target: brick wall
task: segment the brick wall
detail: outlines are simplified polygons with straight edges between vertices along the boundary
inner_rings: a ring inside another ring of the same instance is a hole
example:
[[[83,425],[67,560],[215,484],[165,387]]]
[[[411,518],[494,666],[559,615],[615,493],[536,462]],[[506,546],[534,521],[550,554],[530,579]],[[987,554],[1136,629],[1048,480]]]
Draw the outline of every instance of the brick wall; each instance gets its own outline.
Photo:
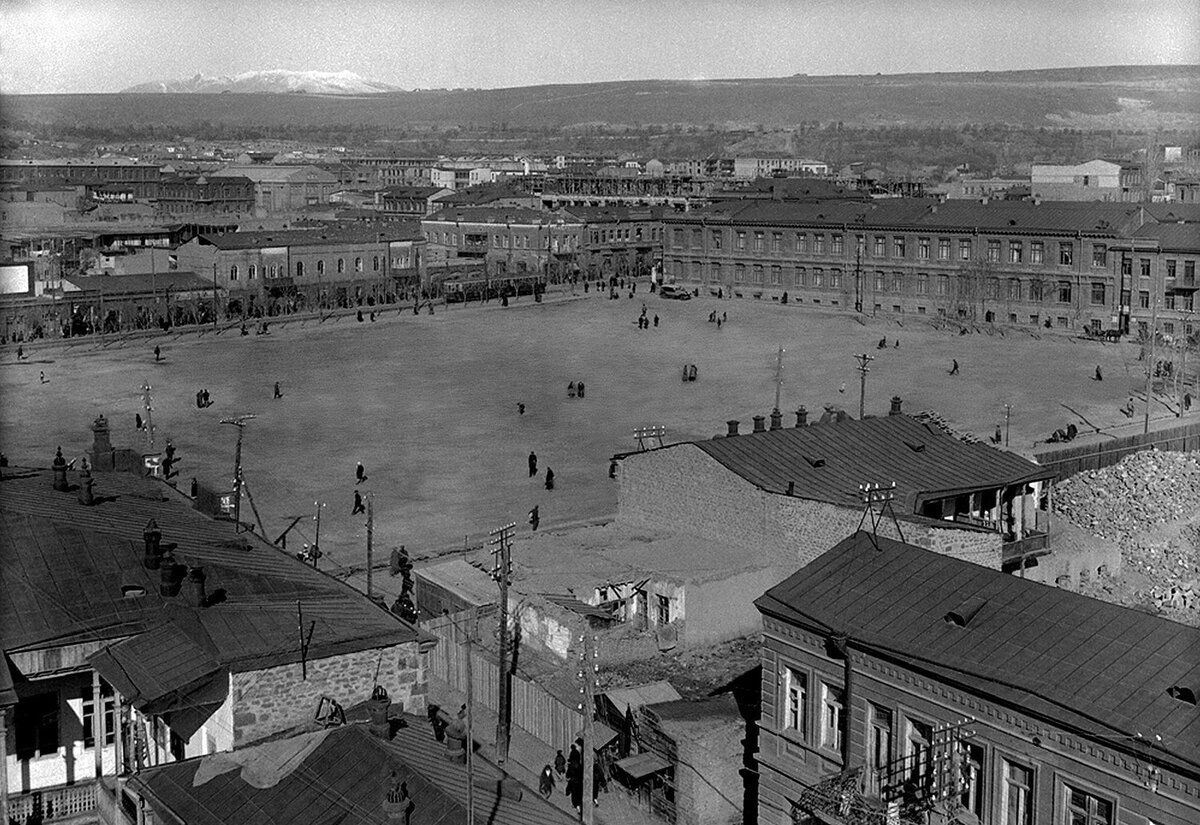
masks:
[[[653,527],[697,535],[763,555],[776,564],[803,566],[857,530],[863,515],[859,507],[843,507],[824,502],[767,493],[755,487],[692,444],[682,444],[625,457],[619,475],[617,523],[630,526]],[[903,537],[907,542],[999,570],[1002,540],[1000,534],[904,522]],[[901,538],[891,518],[884,518],[878,533],[890,538]]]
[[[427,690],[426,655],[420,653],[417,641],[381,648],[307,661],[307,679],[302,679],[300,662],[255,671],[232,674],[234,746],[241,747],[283,730],[312,721],[322,696],[329,696],[346,708],[370,698],[378,667],[378,683],[386,689],[392,701],[402,703],[406,712],[419,714],[424,712]]]

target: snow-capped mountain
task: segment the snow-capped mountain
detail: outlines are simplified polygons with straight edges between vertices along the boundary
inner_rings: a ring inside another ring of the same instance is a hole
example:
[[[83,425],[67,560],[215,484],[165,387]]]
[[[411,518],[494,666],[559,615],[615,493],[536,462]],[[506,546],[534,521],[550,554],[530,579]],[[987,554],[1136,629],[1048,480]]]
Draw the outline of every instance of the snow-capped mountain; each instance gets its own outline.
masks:
[[[310,71],[269,70],[246,72],[231,76],[207,76],[199,73],[190,78],[171,81],[143,83],[124,89],[122,93],[279,93],[300,92],[316,94],[354,95],[401,91],[399,87],[362,77],[350,71],[332,72]]]

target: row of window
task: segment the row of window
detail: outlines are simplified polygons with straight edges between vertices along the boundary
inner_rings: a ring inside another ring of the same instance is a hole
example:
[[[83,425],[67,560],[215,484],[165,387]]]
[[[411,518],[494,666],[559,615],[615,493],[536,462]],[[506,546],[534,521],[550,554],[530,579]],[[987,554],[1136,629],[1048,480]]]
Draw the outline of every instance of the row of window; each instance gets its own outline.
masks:
[[[636,226],[611,229],[591,230],[590,235],[591,243],[595,244],[634,240],[638,241],[647,240],[656,242],[659,238],[659,228],[653,226],[649,227],[649,235],[644,237],[644,230],[642,226]]]
[[[444,246],[457,247],[469,247],[488,246],[488,235],[464,232],[460,234],[456,232],[435,232],[425,232],[426,239],[433,243],[439,243]],[[529,235],[508,233],[491,235],[491,244],[493,248],[529,249],[535,247],[531,244]],[[539,242],[542,249],[551,249],[553,240],[554,249],[570,250],[577,247],[577,239],[574,235],[547,236]]]
[[[867,764],[867,792],[879,796],[887,786],[931,789],[935,771],[934,724],[868,701]],[[783,695],[781,727],[784,735],[835,753],[840,753],[844,733],[842,688],[819,679],[810,683],[810,672],[796,667],[783,667]],[[998,754],[1000,822],[1006,825],[1036,825],[1037,772],[1033,765]],[[980,743],[961,739],[957,756],[962,781],[959,802],[980,821],[985,821],[988,785],[994,776],[988,770],[987,749]],[[1114,802],[1090,790],[1064,782],[1062,806],[1065,821],[1073,825],[1114,825]],[[810,726],[810,684],[815,688],[817,729]],[[902,741],[897,741],[896,716],[903,718]]]
[[[246,268],[247,280],[255,280],[260,274],[266,278],[287,277],[287,264],[264,264],[260,267],[250,263]],[[241,266],[234,264],[229,267],[229,281],[238,281],[241,276]],[[387,262],[379,256],[372,256],[372,272],[379,272],[382,264]],[[393,268],[404,268],[409,266],[407,258],[395,258],[390,262]],[[295,277],[304,277],[306,268],[304,261],[296,261],[295,266]],[[364,258],[356,257],[353,262],[353,271],[359,273],[364,271]],[[335,264],[336,274],[343,274],[346,270],[346,260],[338,257]],[[326,274],[326,262],[320,258],[316,263],[316,273],[318,277]]]

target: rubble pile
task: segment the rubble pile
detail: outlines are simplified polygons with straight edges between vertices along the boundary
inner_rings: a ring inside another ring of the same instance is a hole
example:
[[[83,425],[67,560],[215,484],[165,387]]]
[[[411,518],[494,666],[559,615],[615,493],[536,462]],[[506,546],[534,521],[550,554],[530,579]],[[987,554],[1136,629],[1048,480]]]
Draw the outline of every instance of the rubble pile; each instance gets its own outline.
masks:
[[[948,435],[968,444],[983,443],[982,439],[971,433],[960,432],[950,425],[944,417],[935,411],[931,410],[921,410],[910,416],[919,422],[936,427]]]
[[[1114,466],[1076,475],[1056,485],[1054,491],[1054,509],[1077,525],[1098,536],[1116,540],[1122,544],[1149,529],[1182,519],[1189,520],[1200,513],[1200,460],[1192,454],[1151,450],[1132,454]]]

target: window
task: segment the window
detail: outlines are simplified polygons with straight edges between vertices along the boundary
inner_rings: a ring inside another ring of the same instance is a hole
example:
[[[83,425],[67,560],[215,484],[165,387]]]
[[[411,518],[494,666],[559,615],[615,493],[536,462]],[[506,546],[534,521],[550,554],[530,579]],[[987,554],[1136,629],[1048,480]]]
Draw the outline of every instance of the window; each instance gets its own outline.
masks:
[[[782,271],[781,266],[775,265],[771,267],[770,278],[770,283],[777,286],[782,284]]]
[[[296,277],[303,277],[304,273],[304,263],[299,261],[296,264]]]
[[[754,240],[753,251],[762,251],[764,248],[763,242],[764,238],[764,233],[761,231],[755,231],[754,236]]]
[[[989,277],[985,283],[985,297],[994,300],[999,298],[1000,286],[999,278]]]
[[[318,260],[316,267],[318,277],[319,276],[325,274],[325,265],[323,260]]]
[[[919,260],[928,260],[930,257],[930,250],[931,246],[929,238],[918,238],[917,256]]]
[[[672,233],[673,247],[679,249],[683,248],[684,244],[683,230],[680,228],[674,228]]]
[[[113,689],[103,678],[100,684],[103,710],[103,745],[109,745],[115,743],[115,702]],[[95,743],[93,732],[95,709],[92,687],[90,685],[82,688],[81,694],[82,700],[82,715],[83,743],[85,748],[94,747]]]
[[[373,256],[373,271],[379,271],[380,263],[379,256]]]
[[[1044,286],[1041,280],[1035,279],[1030,282],[1030,290],[1029,294],[1030,300],[1039,302],[1043,300],[1044,296]]]
[[[886,288],[886,277],[884,272],[876,272],[874,276],[874,288],[875,292],[883,292]]]
[[[824,272],[822,268],[814,268],[813,273],[813,287],[824,288]]]
[[[1149,291],[1139,291],[1139,307],[1143,309],[1148,309],[1150,306],[1150,295]]]
[[[999,262],[1001,254],[1001,243],[999,240],[991,239],[987,241],[986,256],[986,260],[989,262]]]
[[[796,245],[796,250],[799,252],[808,252],[808,239],[806,233],[798,232],[795,237]]]
[[[720,263],[711,263],[711,283],[722,283],[722,272]]]
[[[842,744],[842,706],[843,694],[840,689],[826,684],[822,684],[821,694],[822,698],[821,721],[821,745],[840,752]]]
[[[906,240],[904,236],[894,236],[893,241],[893,257],[900,258],[904,258],[906,249]]]
[[[737,284],[744,283],[745,279],[745,264],[737,264],[735,268],[735,273],[734,282]]]
[[[867,770],[868,791],[873,794],[879,794],[887,778],[882,775],[891,762],[892,738],[892,711],[868,702],[869,730],[867,748],[868,765]]]
[[[951,240],[948,238],[939,238],[938,243],[938,260],[949,260],[951,256]]]
[[[882,258],[886,256],[886,238],[883,236],[874,236],[874,248],[873,255],[877,258]]]
[[[1020,241],[1009,241],[1009,263],[1021,263],[1023,258],[1023,243]]]
[[[1185,286],[1195,286],[1195,261],[1186,261],[1184,264],[1184,282]]]
[[[1057,281],[1057,301],[1060,303],[1071,303],[1071,281]]]
[[[20,701],[20,713],[15,714],[14,722],[15,726],[16,752],[18,759],[27,759],[37,756],[53,755],[57,753],[59,746],[59,697],[57,692],[49,692],[28,697]]]
[[[910,719],[907,723],[906,762],[907,780],[923,790],[932,779],[932,726],[925,723]]]
[[[693,260],[691,267],[691,281],[698,283],[702,281],[702,263],[698,260]]]
[[[1065,822],[1069,825],[1113,825],[1113,803],[1086,791],[1067,785],[1064,787],[1066,814]]]
[[[669,624],[671,620],[670,601],[669,597],[661,595],[657,595],[656,608],[657,624]]]
[[[1107,246],[1100,244],[1093,244],[1092,251],[1093,251],[1092,262],[1093,267],[1105,267],[1107,264]]]
[[[363,261],[361,257],[356,257],[354,261],[354,271],[361,273],[363,270]]]
[[[917,273],[917,283],[916,288],[917,294],[923,295],[928,294],[929,275],[926,273]]]
[[[983,747],[969,742],[961,742],[959,755],[963,782],[963,790],[960,797],[961,805],[976,816],[976,821],[982,821],[985,796],[985,778],[984,765],[985,753]]]
[[[844,237],[840,234],[833,234],[831,237],[831,254],[840,255],[844,254]]]
[[[777,253],[782,251],[783,237],[781,232],[775,232],[772,234],[771,251]]]
[[[713,230],[711,234],[712,249],[717,250],[722,250],[722,232],[718,230]]]
[[[891,279],[891,284],[890,288],[893,293],[900,293],[903,289],[903,274],[900,272],[893,272]]]
[[[1021,279],[1013,278],[1008,280],[1008,300],[1017,301],[1021,300]]]
[[[1151,262],[1149,258],[1142,258],[1139,260],[1140,268],[1140,276],[1144,278],[1150,278]]]
[[[795,731],[802,739],[806,739],[808,731],[807,706],[807,689],[808,681],[806,673],[787,667],[784,671],[783,678],[785,699],[784,703],[785,713],[783,724],[784,729]]]
[[[815,254],[825,254],[825,236],[821,233],[815,233],[813,237],[814,246],[813,250]]]
[[[1003,794],[1001,798],[1001,825],[1033,825],[1033,806],[1034,774],[1032,769],[1006,760],[1002,761],[1002,772]]]
[[[836,289],[840,288],[842,283],[842,269],[831,269],[830,278],[830,287]]]
[[[970,260],[972,244],[969,239],[959,239],[959,260],[964,261]]]
[[[1030,259],[1031,263],[1038,264],[1044,263],[1044,243],[1040,241],[1033,241],[1030,245]]]
[[[236,265],[231,265],[229,274],[229,278],[232,282],[238,280],[239,276],[239,267]]]
[[[743,231],[737,231],[736,236],[736,249],[740,250],[744,250],[746,247],[745,243],[746,239],[746,233]]]
[[[937,287],[936,294],[940,296],[944,296],[948,295],[949,289],[949,279],[947,275],[937,275]]]
[[[762,265],[756,265],[753,266],[752,273],[752,283],[756,285],[762,285],[764,281],[764,270]]]
[[[1102,305],[1106,304],[1106,284],[1103,282],[1092,282],[1091,287],[1091,303],[1094,305]]]
[[[799,287],[806,286],[806,271],[805,267],[796,267],[794,285]]]
[[[702,230],[698,228],[692,230],[691,235],[691,245],[693,249],[699,249],[702,245]]]
[[[1168,310],[1172,310],[1176,309],[1175,293],[1171,292],[1166,292],[1164,295],[1164,308]]]
[[[1059,242],[1059,265],[1073,265],[1073,242]]]

